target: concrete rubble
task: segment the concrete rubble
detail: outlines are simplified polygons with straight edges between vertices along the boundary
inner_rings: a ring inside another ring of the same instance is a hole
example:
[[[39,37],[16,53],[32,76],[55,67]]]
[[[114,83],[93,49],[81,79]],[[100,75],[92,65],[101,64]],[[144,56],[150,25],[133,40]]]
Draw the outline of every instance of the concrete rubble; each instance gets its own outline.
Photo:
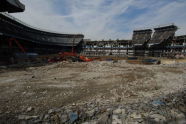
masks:
[[[168,95],[160,98],[155,98],[159,101],[160,100],[164,102],[166,104],[162,104],[158,106],[156,106],[152,104],[154,100],[150,100],[145,103],[142,101],[138,103],[125,104],[109,105],[112,103],[106,103],[106,104],[101,101],[97,102],[85,103],[78,104],[74,106],[74,105],[65,106],[58,109],[52,109],[47,112],[49,113],[42,114],[38,116],[19,115],[18,118],[19,122],[36,123],[34,122],[41,123],[72,123],[95,124],[120,124],[137,123],[141,124],[152,123],[178,123],[178,124],[182,123],[186,123],[186,90],[184,91]],[[91,112],[88,110],[92,109]]]
[[[71,123],[96,124],[129,124],[138,123],[142,124],[151,123],[175,123],[182,124],[186,123],[186,68],[185,64],[180,64],[143,65],[138,65],[128,64],[122,60],[117,62],[108,61],[85,63],[77,63],[61,62],[39,67],[31,67],[23,69],[18,69],[14,70],[4,69],[0,69],[0,90],[1,88],[0,97],[0,122],[5,123],[52,124],[67,124]]]

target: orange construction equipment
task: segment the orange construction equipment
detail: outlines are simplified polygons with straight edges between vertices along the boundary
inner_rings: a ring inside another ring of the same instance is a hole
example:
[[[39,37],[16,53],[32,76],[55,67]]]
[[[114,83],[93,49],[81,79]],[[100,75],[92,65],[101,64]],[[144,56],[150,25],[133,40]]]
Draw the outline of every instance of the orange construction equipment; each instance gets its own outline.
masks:
[[[10,38],[9,40],[8,38],[9,46],[11,49],[12,47],[12,42],[15,42],[19,48],[20,48],[23,53],[26,53],[26,51],[23,46],[19,43],[19,41],[14,38]]]
[[[60,60],[63,60],[70,57],[72,58],[72,56],[74,60],[75,58],[77,61],[88,62],[93,61],[93,59],[90,59],[84,56],[80,56],[76,54],[78,53],[70,52],[61,52],[59,53],[60,57]]]
[[[93,59],[90,59],[84,56],[79,56],[80,60],[84,60],[82,61],[87,62],[93,61]]]
[[[59,53],[60,57],[73,56],[77,56],[77,54],[73,52],[61,52]]]

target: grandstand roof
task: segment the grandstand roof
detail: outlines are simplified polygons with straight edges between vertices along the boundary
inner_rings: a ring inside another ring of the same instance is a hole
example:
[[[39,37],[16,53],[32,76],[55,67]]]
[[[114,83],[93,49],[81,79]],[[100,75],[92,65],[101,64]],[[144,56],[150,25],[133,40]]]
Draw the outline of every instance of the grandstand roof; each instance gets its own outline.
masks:
[[[11,13],[18,12],[23,12],[25,9],[25,5],[24,5],[20,2],[18,1],[20,0],[0,0],[0,12],[7,12]]]

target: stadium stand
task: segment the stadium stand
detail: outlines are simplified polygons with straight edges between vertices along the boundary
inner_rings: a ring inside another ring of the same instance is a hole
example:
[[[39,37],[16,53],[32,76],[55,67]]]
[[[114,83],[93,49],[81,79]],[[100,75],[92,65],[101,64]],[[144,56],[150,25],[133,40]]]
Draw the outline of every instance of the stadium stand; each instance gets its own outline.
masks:
[[[162,27],[154,28],[155,31],[149,43],[150,44],[159,44],[163,42],[166,42],[168,40],[172,40],[174,37],[175,33],[177,30],[178,29],[177,26],[173,25],[169,25],[169,26]]]
[[[23,4],[18,0],[0,0],[0,12],[8,12],[8,13],[23,12],[25,9],[25,5]]]
[[[134,30],[133,33],[132,42],[135,46],[135,44],[138,45],[142,45],[147,42],[151,39],[152,31],[151,29],[147,29],[143,30]]]

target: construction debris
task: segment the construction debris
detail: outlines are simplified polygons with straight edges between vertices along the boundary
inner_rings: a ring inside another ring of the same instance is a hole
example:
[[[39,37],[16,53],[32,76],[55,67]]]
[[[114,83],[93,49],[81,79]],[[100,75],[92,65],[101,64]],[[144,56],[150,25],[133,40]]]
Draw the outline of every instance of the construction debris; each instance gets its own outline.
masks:
[[[185,121],[184,114],[186,112],[185,101],[186,71],[185,64],[178,63],[176,64],[169,64],[151,65],[147,66],[142,64],[129,64],[124,61],[126,60],[118,60],[117,62],[111,61],[94,61],[87,63],[73,62],[64,61],[43,66],[37,67],[29,67],[22,69],[13,69],[15,70],[1,68],[0,73],[0,105],[0,119],[1,123],[9,123],[13,122],[18,123],[97,123],[156,123],[163,123],[176,122],[180,123]]]
[[[53,58],[48,60],[49,63],[59,62],[61,61],[65,61],[80,62],[89,62],[94,60],[92,59],[90,59],[84,56],[80,55],[76,54],[78,53],[70,52],[61,52],[60,51],[59,56]]]

